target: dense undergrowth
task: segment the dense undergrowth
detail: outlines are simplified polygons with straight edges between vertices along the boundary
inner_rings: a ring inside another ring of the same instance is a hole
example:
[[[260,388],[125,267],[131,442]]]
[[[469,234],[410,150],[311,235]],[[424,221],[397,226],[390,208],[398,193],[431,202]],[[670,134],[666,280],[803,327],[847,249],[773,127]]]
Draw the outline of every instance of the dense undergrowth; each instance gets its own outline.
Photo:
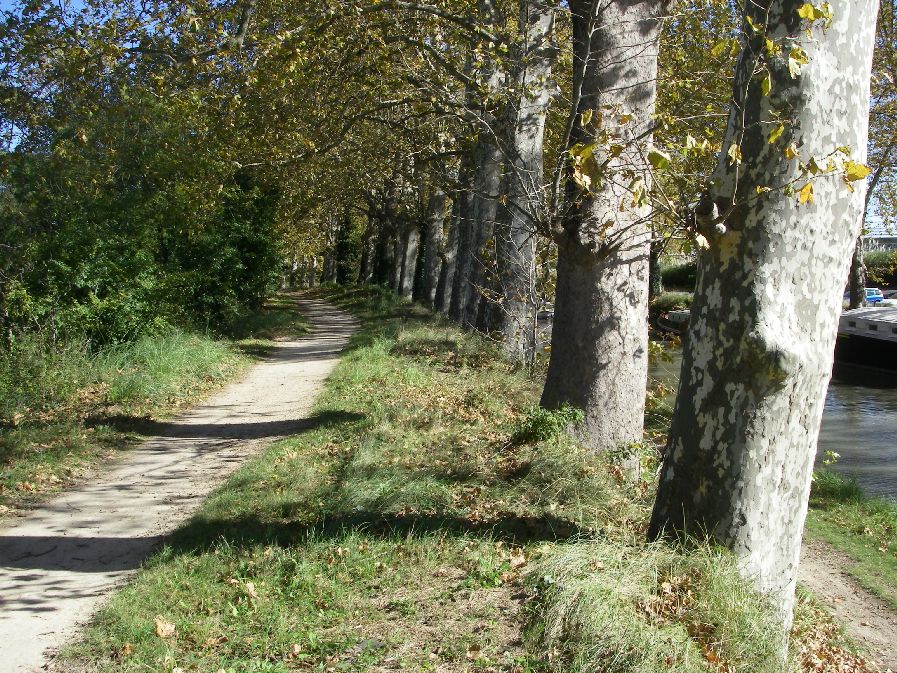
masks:
[[[243,316],[232,341],[171,329],[141,336],[129,343],[95,349],[85,340],[57,340],[34,333],[19,334],[7,348],[0,352],[0,514],[27,504],[75,480],[95,462],[134,445],[142,418],[168,414],[197,400],[237,374],[252,361],[249,355],[263,353],[274,337],[304,332],[305,324],[290,307],[288,298],[277,298],[263,309]]]
[[[653,487],[649,479],[627,480],[615,465],[578,448],[561,430],[576,420],[574,413],[555,417],[534,411],[539,386],[501,361],[494,346],[375,289],[329,290],[327,296],[365,319],[317,404],[310,429],[275,444],[236,473],[108,605],[80,643],[66,653],[68,670],[135,671],[424,671],[782,671],[770,609],[739,578],[731,557],[709,548],[648,545],[643,536]],[[810,603],[800,602],[792,645],[792,669],[835,671],[845,656],[838,632]]]

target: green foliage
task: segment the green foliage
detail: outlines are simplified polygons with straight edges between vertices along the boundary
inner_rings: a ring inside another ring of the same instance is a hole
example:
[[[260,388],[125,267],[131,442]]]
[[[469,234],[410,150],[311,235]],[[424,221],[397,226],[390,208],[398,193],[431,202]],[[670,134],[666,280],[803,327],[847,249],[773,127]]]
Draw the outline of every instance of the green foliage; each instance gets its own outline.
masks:
[[[666,267],[661,270],[664,286],[690,292],[695,288],[697,276],[697,262],[689,262],[685,263]]]
[[[670,311],[686,309],[690,308],[693,300],[693,294],[689,292],[664,292],[655,298],[651,303],[650,309],[653,314],[665,313]]]
[[[26,415],[43,413],[66,405],[73,400],[79,387],[89,385],[95,377],[88,374],[92,368],[92,357],[84,342],[56,342],[41,334],[28,334],[14,340],[7,349],[0,350],[0,425],[14,425],[25,419]]]
[[[519,422],[512,435],[512,443],[519,444],[548,441],[574,428],[583,422],[584,415],[582,410],[565,405],[561,408],[556,410],[534,407]]]
[[[887,288],[897,288],[897,251],[883,252],[869,252],[864,255],[864,261],[867,271],[867,284],[879,286]]]

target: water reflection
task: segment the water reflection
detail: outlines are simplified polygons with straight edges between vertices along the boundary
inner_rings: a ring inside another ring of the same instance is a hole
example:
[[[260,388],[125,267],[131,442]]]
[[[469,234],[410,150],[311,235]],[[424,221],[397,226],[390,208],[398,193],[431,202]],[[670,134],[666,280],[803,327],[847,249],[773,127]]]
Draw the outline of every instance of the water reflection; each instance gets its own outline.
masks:
[[[827,450],[838,452],[841,457],[832,468],[847,476],[854,475],[867,493],[886,497],[897,500],[897,374],[870,370],[837,367],[828,391],[818,445],[817,462]]]
[[[867,493],[897,500],[897,373],[871,369],[838,366],[828,390],[818,444],[817,464],[821,464],[825,451],[835,451],[841,456],[832,469],[847,476],[854,476]],[[681,361],[680,351],[670,351],[672,361],[652,364],[651,375],[676,389]]]

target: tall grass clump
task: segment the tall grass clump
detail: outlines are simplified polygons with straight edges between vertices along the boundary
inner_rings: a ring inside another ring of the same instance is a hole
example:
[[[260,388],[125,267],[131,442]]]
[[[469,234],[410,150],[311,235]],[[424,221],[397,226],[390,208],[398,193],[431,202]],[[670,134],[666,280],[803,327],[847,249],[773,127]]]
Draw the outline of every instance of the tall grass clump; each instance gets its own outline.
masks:
[[[105,403],[111,405],[137,405],[156,404],[186,400],[219,381],[229,376],[242,360],[228,343],[177,330],[171,330],[158,336],[144,336],[129,344],[109,348],[96,356],[97,379],[106,385]]]
[[[78,476],[83,468],[133,444],[136,436],[128,430],[146,415],[162,415],[194,400],[236,374],[250,360],[229,343],[168,328],[156,334],[146,334],[129,343],[92,349],[86,339],[55,340],[38,333],[18,334],[9,347],[0,351],[0,515],[10,506],[17,507],[35,500],[41,493],[57,489]]]
[[[0,348],[0,425],[13,425],[24,421],[29,414],[40,414],[67,404],[74,398],[79,387],[88,383],[93,376],[91,355],[86,341],[56,341],[38,333],[19,336],[5,349]]]
[[[739,574],[733,556],[704,546],[681,550],[662,543],[629,545],[618,542],[591,541],[554,548],[530,566],[527,579],[537,595],[538,637],[545,649],[555,654],[556,669],[576,673],[599,671],[606,673],[702,673],[721,670],[743,670],[755,673],[779,673],[792,669],[781,664],[781,631],[772,605],[749,587]]]

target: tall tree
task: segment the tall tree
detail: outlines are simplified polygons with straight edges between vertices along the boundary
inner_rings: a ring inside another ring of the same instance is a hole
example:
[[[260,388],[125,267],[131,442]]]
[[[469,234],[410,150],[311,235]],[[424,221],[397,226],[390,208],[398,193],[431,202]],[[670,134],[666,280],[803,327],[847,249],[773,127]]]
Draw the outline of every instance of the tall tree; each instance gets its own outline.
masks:
[[[569,209],[553,236],[558,246],[557,285],[551,356],[541,404],[549,409],[569,405],[584,410],[584,441],[597,450],[611,449],[642,440],[648,350],[647,315],[650,205],[645,197],[651,181],[648,159],[657,86],[659,22],[667,7],[667,1],[611,0],[604,2],[573,0],[570,4],[573,26],[574,62],[573,92],[579,92],[570,151],[574,166],[567,192]]]
[[[711,187],[696,207],[696,222],[709,246],[701,253],[698,282],[683,358],[680,385],[649,534],[710,536],[739,556],[742,572],[778,603],[784,625],[790,623],[802,531],[806,513],[813,462],[850,252],[863,208],[862,179],[870,172],[862,163],[866,153],[870,65],[878,0],[835,0],[819,6],[797,0],[762,0],[744,5],[745,44],[738,63],[725,145]]]
[[[553,40],[555,6],[553,2],[522,0],[520,4],[520,41],[515,61],[514,84],[516,90],[508,106],[507,136],[504,140],[506,159],[495,236],[498,292],[497,325],[501,331],[505,353],[510,359],[531,364],[535,350],[536,309],[535,264],[536,238],[544,211],[543,145],[547,113],[553,87],[551,72],[556,50]]]

